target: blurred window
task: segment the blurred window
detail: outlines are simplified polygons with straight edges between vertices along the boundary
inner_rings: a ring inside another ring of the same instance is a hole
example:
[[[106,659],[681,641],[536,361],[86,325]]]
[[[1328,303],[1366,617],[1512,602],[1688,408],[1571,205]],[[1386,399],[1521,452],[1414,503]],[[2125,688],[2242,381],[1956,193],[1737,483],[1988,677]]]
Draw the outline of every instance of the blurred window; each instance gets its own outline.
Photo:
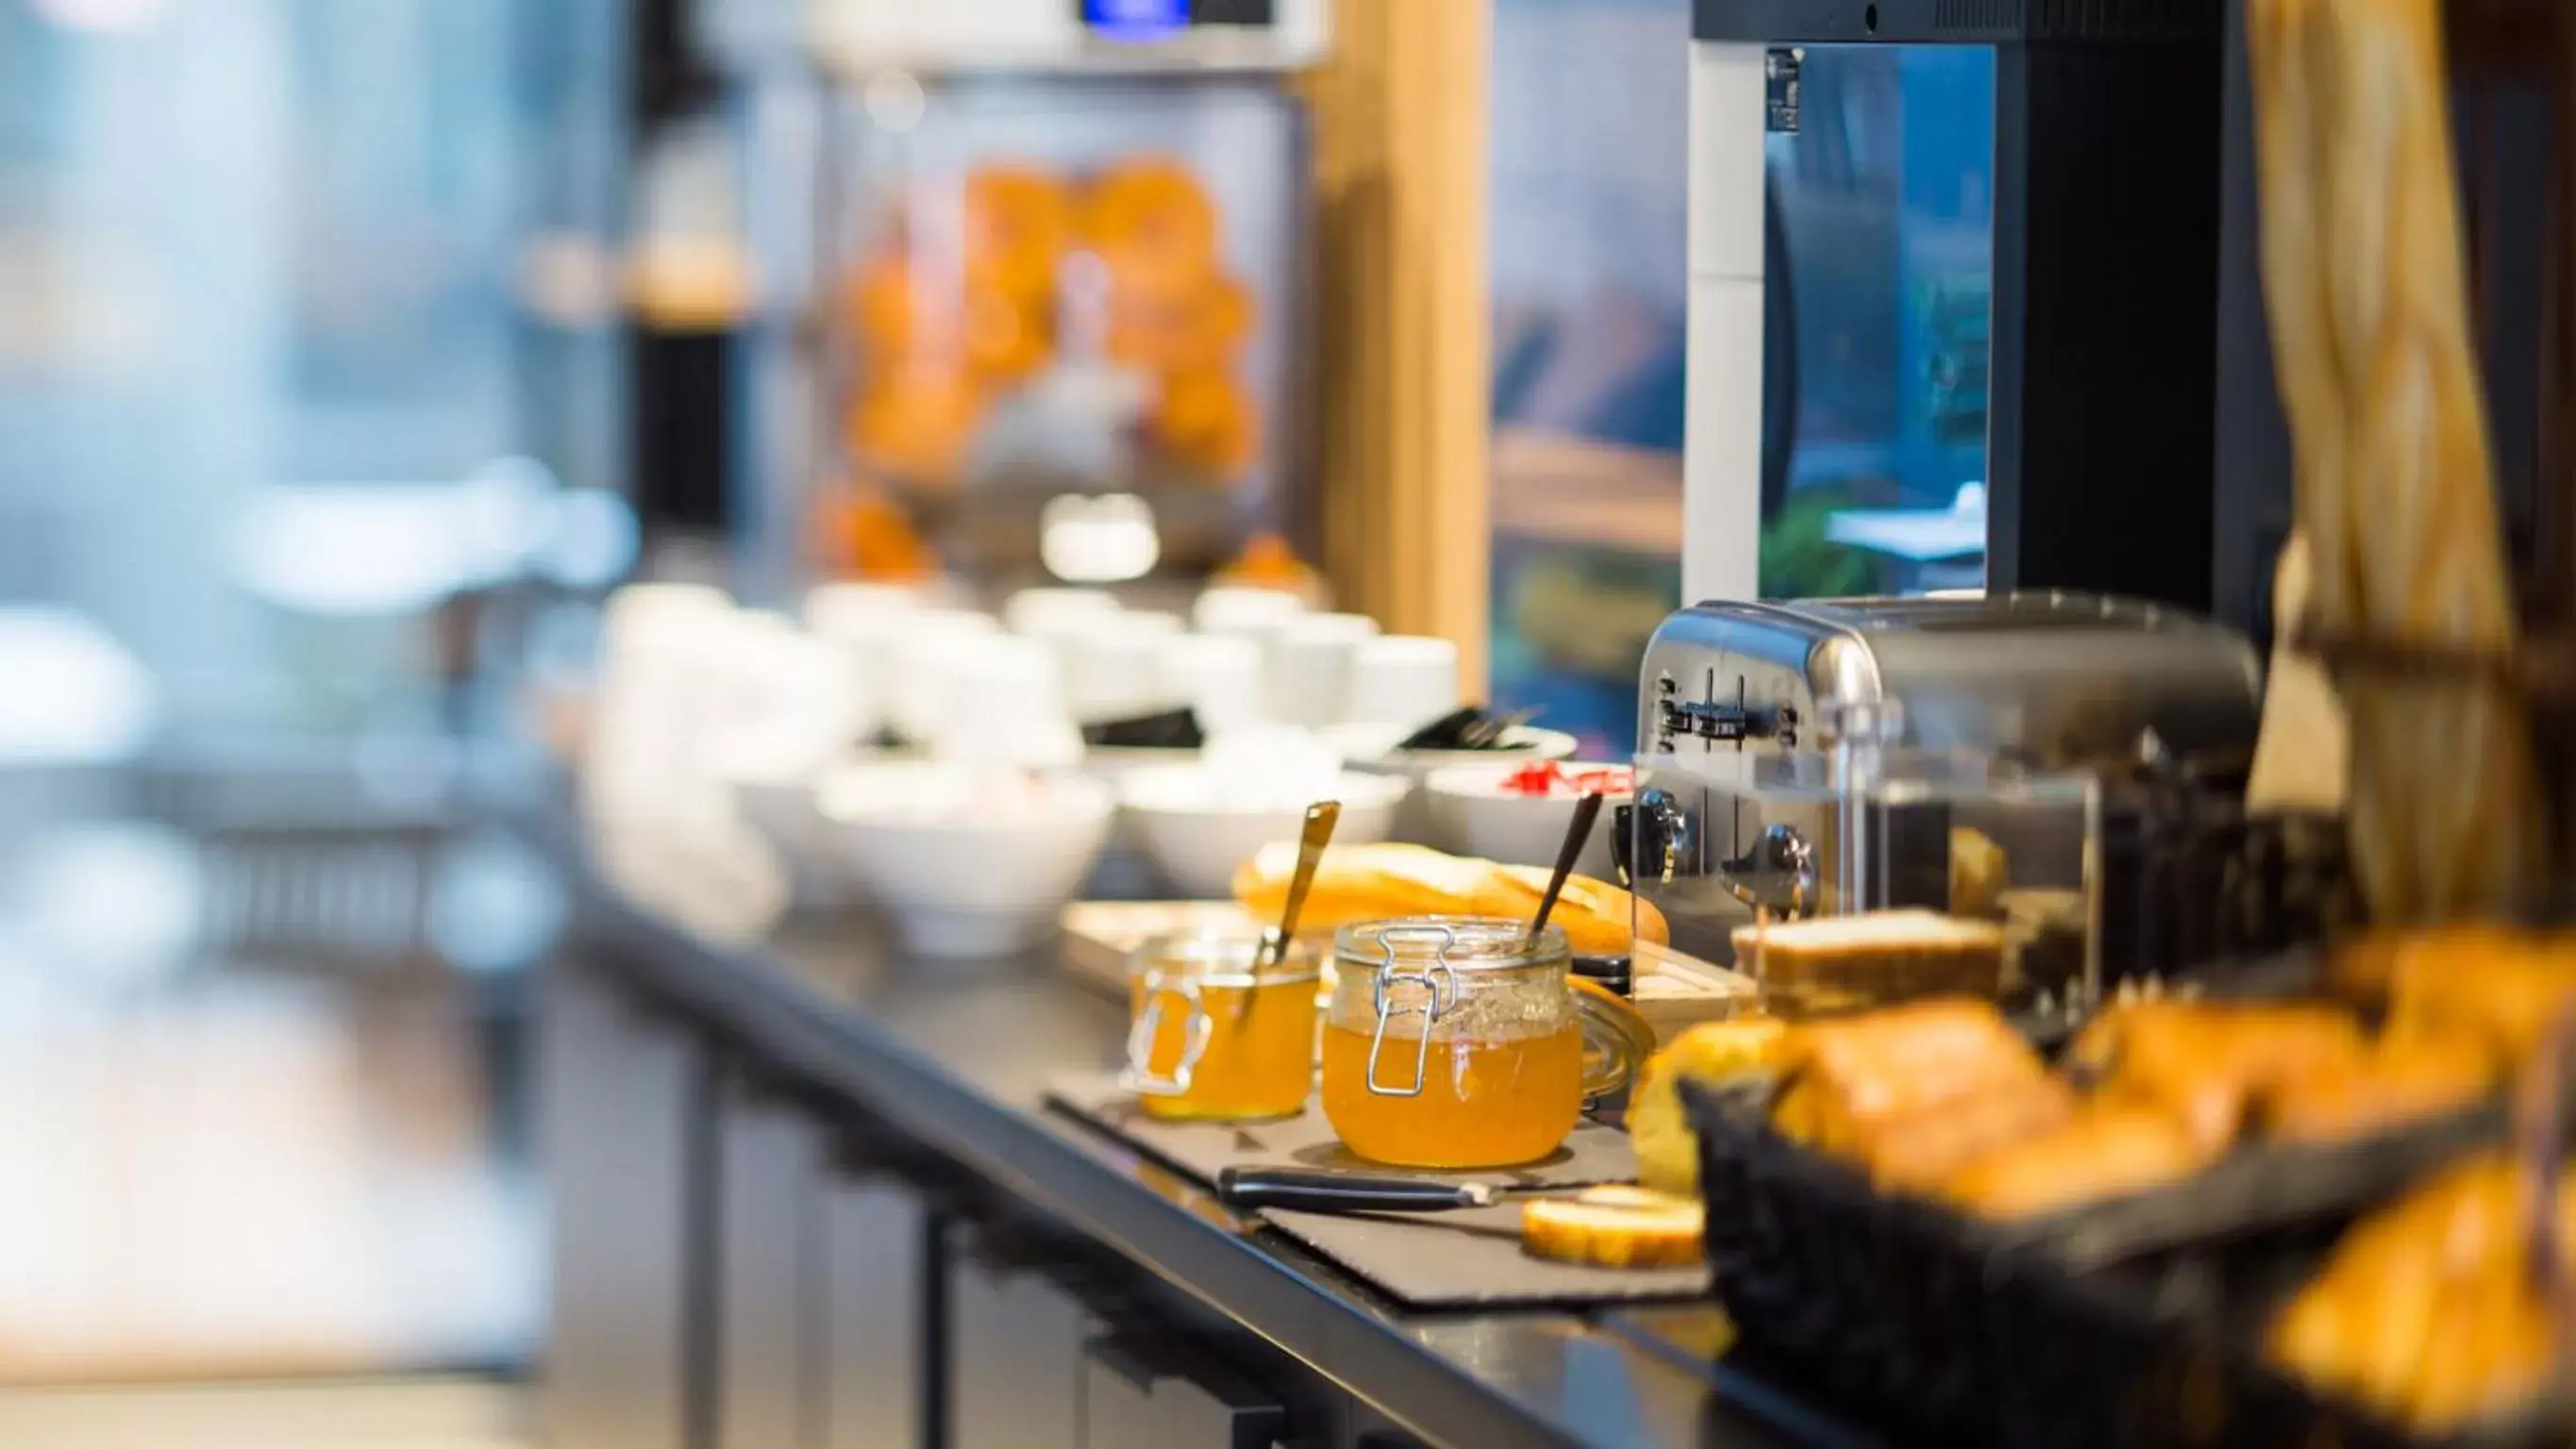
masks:
[[[536,257],[574,237],[603,255],[613,246],[620,176],[616,0],[0,0],[0,599],[62,604],[94,618],[159,677],[176,719],[333,726],[347,703],[416,690],[435,662],[410,619],[318,622],[244,587],[237,536],[253,503],[279,489],[413,487],[456,483],[499,459],[532,455],[569,484],[617,486],[617,358],[612,316],[545,314],[521,301]],[[411,545],[394,535],[371,546],[400,553]]]
[[[1626,758],[1634,747],[1636,670],[1646,639],[1678,599],[1685,338],[1689,0],[1496,0],[1493,19],[1491,208],[1494,376],[1493,694],[1502,705],[1540,708],[1542,723],[1578,734],[1586,758]]]

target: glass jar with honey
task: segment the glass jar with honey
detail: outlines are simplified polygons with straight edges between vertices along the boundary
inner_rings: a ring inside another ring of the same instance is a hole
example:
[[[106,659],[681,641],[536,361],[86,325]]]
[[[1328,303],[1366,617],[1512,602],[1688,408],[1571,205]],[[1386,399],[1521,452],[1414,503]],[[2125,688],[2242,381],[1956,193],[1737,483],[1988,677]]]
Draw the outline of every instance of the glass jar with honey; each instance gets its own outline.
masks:
[[[1131,1027],[1123,1085],[1137,1093],[1147,1114],[1163,1118],[1236,1121],[1291,1116],[1302,1109],[1313,1082],[1318,966],[1312,954],[1292,945],[1285,953],[1267,950],[1265,938],[1248,934],[1200,932],[1159,937],[1148,941],[1130,957]]]
[[[1449,1169],[1502,1167],[1537,1161],[1557,1149],[1575,1125],[1585,1101],[1624,1087],[1653,1046],[1651,1030],[1624,1001],[1590,982],[1571,978],[1566,936],[1553,925],[1534,935],[1523,920],[1481,917],[1419,917],[1346,926],[1336,937],[1337,977],[1322,1033],[1322,1108],[1346,1147],[1361,1157],[1393,1165]]]

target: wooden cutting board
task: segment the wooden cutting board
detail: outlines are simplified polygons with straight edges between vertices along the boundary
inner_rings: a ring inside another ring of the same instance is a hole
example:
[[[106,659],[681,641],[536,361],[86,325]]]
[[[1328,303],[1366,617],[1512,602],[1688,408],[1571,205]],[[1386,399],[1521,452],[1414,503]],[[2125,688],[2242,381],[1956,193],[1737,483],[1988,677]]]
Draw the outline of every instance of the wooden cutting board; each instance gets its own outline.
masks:
[[[1246,913],[1232,901],[1182,901],[1174,902],[1080,902],[1068,907],[1063,915],[1065,968],[1071,976],[1107,993],[1123,997],[1127,989],[1127,959],[1134,950],[1155,935],[1197,930],[1258,931]],[[1699,1022],[1728,1019],[1752,1009],[1757,999],[1753,981],[1740,974],[1672,953],[1650,949],[1635,959],[1635,1006],[1655,1031],[1659,1044]]]

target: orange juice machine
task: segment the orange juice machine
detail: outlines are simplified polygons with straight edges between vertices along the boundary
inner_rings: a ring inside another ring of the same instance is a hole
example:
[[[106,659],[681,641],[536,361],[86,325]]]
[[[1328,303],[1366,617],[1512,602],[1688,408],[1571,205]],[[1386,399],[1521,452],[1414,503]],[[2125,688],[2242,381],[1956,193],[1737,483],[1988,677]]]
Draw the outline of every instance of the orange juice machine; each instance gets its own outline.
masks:
[[[739,505],[747,586],[779,592],[821,575],[899,578],[946,574],[980,590],[1052,580],[1113,585],[1144,579],[1200,580],[1255,539],[1298,534],[1309,450],[1294,417],[1311,334],[1302,319],[1309,248],[1305,112],[1289,81],[1323,54],[1328,0],[1002,0],[976,5],[803,0],[800,6],[716,5],[716,49],[733,72],[737,129],[745,144],[741,205],[758,298],[739,367]]]

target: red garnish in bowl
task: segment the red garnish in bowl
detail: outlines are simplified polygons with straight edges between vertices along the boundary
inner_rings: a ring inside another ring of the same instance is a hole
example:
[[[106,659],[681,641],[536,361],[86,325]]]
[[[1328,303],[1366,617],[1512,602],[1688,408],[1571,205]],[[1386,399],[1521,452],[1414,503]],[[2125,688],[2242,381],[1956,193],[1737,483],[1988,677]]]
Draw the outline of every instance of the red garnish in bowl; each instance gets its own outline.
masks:
[[[1598,793],[1608,795],[1629,794],[1633,789],[1634,771],[1628,767],[1614,765],[1559,772],[1564,781],[1579,793]]]
[[[1558,763],[1542,761],[1523,765],[1501,779],[1497,784],[1501,793],[1532,797],[1550,797],[1562,791],[1577,794],[1598,793],[1608,795],[1627,794],[1633,787],[1633,771],[1623,765],[1568,769]]]

